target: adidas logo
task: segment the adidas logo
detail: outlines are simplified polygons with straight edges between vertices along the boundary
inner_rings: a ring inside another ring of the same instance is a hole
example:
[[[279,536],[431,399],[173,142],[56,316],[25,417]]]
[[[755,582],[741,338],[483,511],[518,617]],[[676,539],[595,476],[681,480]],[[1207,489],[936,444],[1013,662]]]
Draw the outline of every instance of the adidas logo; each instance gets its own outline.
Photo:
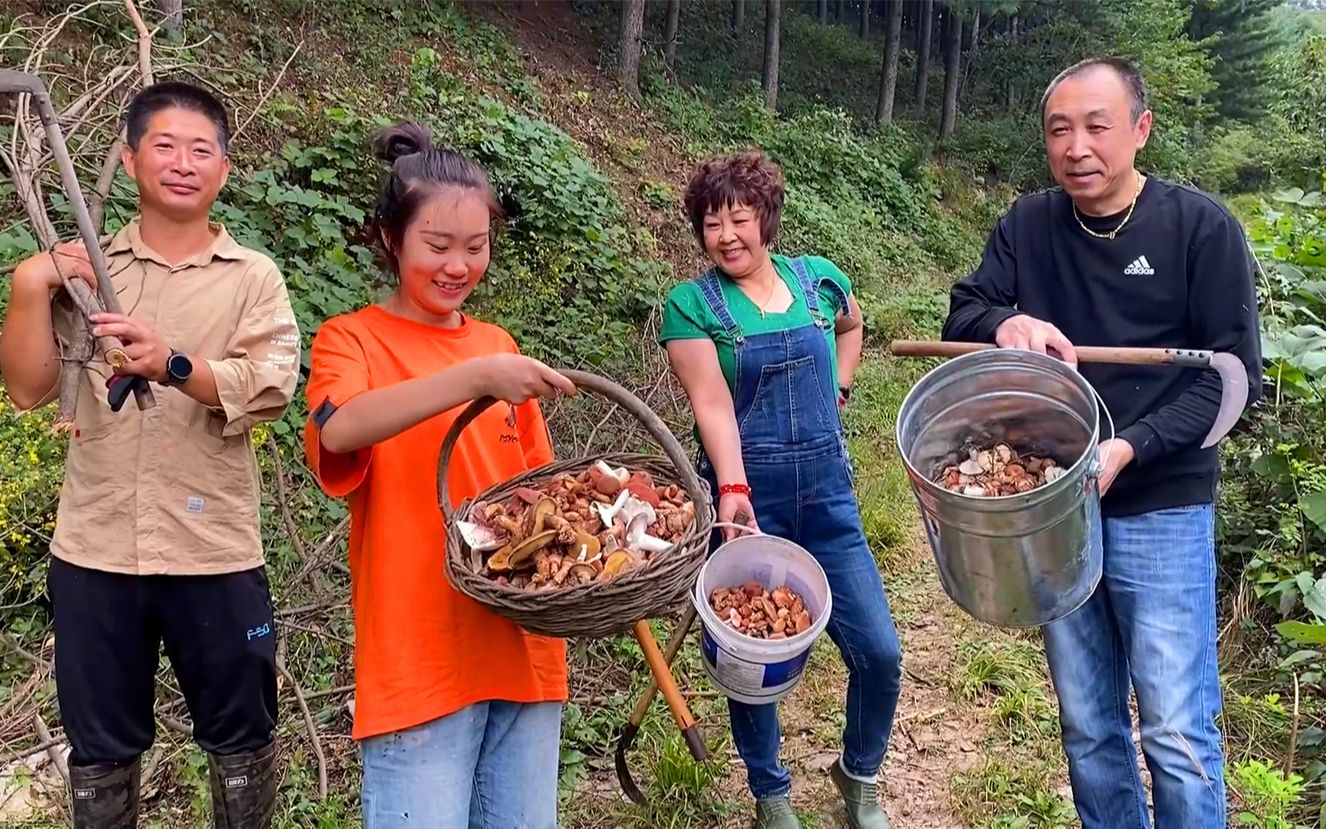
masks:
[[[1155,271],[1145,256],[1140,256],[1127,266],[1124,271],[1125,275],[1154,275]]]

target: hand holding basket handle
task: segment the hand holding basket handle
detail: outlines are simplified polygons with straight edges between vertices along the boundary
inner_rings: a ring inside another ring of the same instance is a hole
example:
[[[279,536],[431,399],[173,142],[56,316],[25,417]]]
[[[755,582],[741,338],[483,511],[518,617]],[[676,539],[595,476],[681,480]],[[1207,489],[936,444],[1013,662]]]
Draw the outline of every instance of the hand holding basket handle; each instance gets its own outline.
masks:
[[[563,374],[532,358],[517,354],[502,354],[484,358],[484,371],[488,375],[482,378],[487,394],[496,400],[514,404],[523,403],[530,399],[554,397],[559,393],[571,396],[577,395],[577,388],[573,381]]]

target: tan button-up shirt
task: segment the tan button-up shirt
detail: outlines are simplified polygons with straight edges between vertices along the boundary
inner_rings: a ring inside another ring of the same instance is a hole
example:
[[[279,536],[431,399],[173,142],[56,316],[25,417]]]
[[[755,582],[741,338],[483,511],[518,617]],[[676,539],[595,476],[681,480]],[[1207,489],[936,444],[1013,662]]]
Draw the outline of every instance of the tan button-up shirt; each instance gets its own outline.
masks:
[[[259,527],[259,473],[249,428],[280,417],[293,396],[299,377],[300,336],[281,272],[267,256],[239,245],[220,225],[213,225],[215,240],[207,250],[173,267],[143,243],[136,219],[112,238],[107,249],[108,269],[125,314],[152,327],[169,346],[213,368],[221,407],[212,409],[175,388],[152,384],[157,406],[140,412],[131,394],[118,414],[110,410],[105,383],[110,368],[96,357],[82,377],[51,549],[55,556],[80,566],[127,574],[205,575],[241,571],[264,563]],[[57,329],[68,331],[71,311],[61,302],[54,311]]]

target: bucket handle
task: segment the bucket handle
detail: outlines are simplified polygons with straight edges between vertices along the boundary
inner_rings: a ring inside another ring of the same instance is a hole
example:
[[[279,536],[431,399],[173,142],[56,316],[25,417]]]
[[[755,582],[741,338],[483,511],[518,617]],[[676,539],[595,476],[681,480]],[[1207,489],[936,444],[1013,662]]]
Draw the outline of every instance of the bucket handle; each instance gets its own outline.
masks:
[[[716,528],[721,527],[727,527],[744,531],[756,535],[760,535],[765,533],[755,528],[752,528],[746,525],[733,523],[734,522],[720,522],[716,521],[711,525]]]
[[[1096,401],[1098,401],[1101,409],[1104,413],[1110,429],[1111,436],[1109,440],[1113,440],[1118,435],[1115,426],[1112,416],[1107,405],[1097,390],[1092,385],[1088,384]],[[1103,462],[1097,457],[1093,465],[1093,477],[1098,477],[1105,468],[1112,457],[1115,447],[1112,443]]]

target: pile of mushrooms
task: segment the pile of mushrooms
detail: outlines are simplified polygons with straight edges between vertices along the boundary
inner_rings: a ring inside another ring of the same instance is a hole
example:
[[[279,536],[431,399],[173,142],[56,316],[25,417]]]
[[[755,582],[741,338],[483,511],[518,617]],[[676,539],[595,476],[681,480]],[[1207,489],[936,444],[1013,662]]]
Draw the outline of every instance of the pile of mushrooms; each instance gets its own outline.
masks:
[[[968,458],[959,464],[946,467],[936,481],[950,491],[976,497],[996,497],[1026,493],[1055,480],[1066,472],[1051,457],[1023,456],[1006,444],[1000,443],[989,449],[971,449]]]
[[[812,624],[812,619],[800,595],[784,586],[766,590],[759,583],[752,582],[739,586],[718,588],[710,593],[709,604],[727,625],[752,638],[775,640],[788,638],[808,630]]]
[[[524,590],[548,590],[611,579],[639,568],[667,552],[686,535],[695,522],[694,504],[677,484],[655,485],[648,471],[613,467],[601,460],[575,476],[565,472],[549,479],[539,488],[521,487],[501,503],[476,502],[457,527],[468,548],[472,570],[501,584]]]

